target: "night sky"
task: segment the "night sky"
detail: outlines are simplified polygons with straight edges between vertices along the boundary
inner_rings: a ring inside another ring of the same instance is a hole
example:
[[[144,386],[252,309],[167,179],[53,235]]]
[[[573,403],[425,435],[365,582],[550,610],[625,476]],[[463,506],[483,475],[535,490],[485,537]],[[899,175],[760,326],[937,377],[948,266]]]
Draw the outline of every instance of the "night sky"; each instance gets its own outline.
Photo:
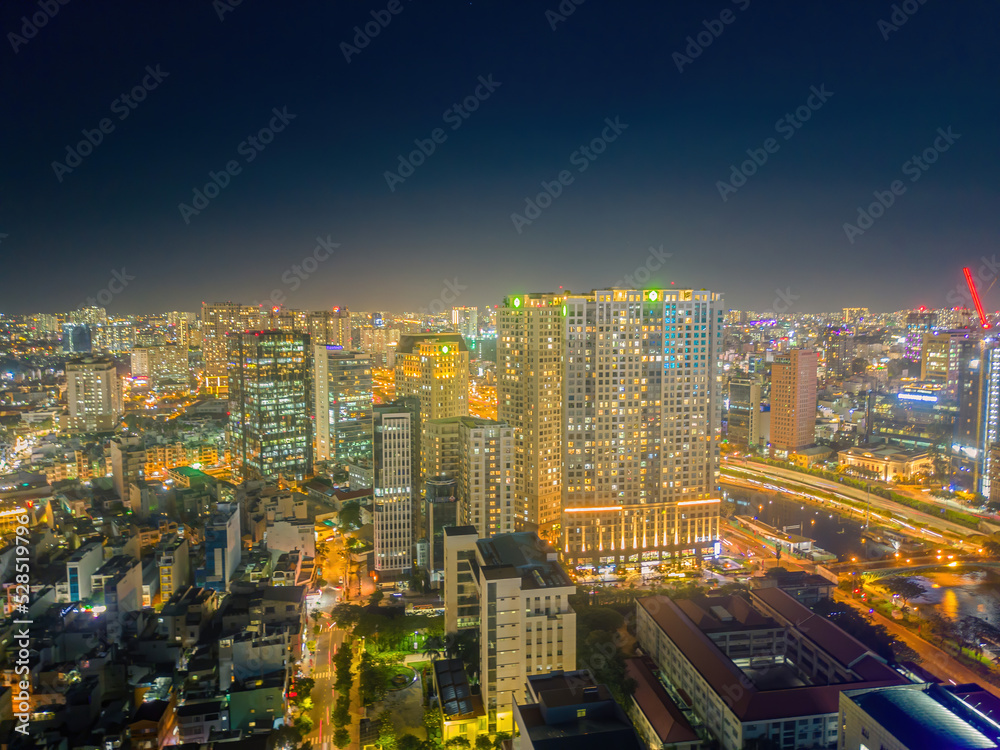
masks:
[[[990,264],[998,244],[1000,6],[993,2],[701,2],[415,1],[275,3],[261,0],[133,3],[38,0],[0,5],[0,144],[1,313],[69,310],[100,294],[123,268],[127,284],[105,307],[115,314],[197,309],[202,300],[259,302],[276,296],[291,307],[403,310],[494,304],[511,291],[588,290],[634,278],[640,286],[677,284],[721,291],[732,308],[805,312],[863,305],[881,311],[921,305],[946,307],[962,287],[961,266]],[[198,214],[180,208],[231,162],[236,169]],[[66,154],[106,119],[100,143],[78,162]],[[892,203],[860,233],[858,210],[877,199]],[[544,181],[559,196],[534,213],[524,202],[542,192]],[[744,183],[730,189],[719,184],[755,154]],[[435,150],[411,171],[399,163],[419,146]],[[1000,307],[999,285],[985,295],[987,307]],[[22,30],[24,14],[46,23]]]

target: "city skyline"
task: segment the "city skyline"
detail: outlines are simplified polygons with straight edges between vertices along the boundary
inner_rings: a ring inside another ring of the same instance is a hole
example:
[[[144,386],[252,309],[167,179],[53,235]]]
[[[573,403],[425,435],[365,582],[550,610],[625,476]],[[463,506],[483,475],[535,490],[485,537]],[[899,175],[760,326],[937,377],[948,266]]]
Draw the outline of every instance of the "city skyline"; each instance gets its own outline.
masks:
[[[0,72],[0,85],[19,106],[6,113],[7,149],[0,187],[0,243],[10,278],[32,278],[40,258],[55,270],[45,284],[8,288],[0,306],[5,314],[72,309],[107,290],[113,315],[185,308],[227,299],[313,310],[331,307],[416,309],[497,303],[508,294],[554,289],[585,291],[648,275],[638,286],[720,289],[734,309],[769,310],[790,303],[798,312],[864,304],[874,310],[953,306],[948,294],[962,284],[960,266],[987,266],[992,281],[997,217],[989,196],[997,145],[991,135],[997,104],[983,93],[997,61],[989,31],[998,19],[996,7],[976,2],[959,15],[938,4],[879,4],[848,10],[824,4],[800,10],[766,8],[748,0],[691,8],[550,4],[444,3],[430,9],[400,1],[363,8],[325,8],[294,16],[273,8],[220,2],[196,10],[164,7],[106,13],[83,5],[64,5],[37,27],[21,7],[5,6],[0,17],[10,59]],[[95,43],[101,58],[78,66]],[[983,289],[988,309],[1000,302]]]

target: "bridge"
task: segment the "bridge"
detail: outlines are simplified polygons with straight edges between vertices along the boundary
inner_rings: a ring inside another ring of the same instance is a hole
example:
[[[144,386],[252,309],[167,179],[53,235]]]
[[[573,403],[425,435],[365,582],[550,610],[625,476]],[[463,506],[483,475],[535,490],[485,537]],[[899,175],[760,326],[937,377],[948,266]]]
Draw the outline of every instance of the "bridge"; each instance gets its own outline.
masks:
[[[842,563],[826,566],[828,570],[839,575],[845,575],[856,571],[866,580],[876,580],[882,578],[894,576],[904,576],[928,571],[945,569],[950,570],[965,569],[1000,570],[1000,561],[985,558],[945,561],[932,557],[914,559],[908,564],[896,564],[892,561],[881,561],[866,563]]]

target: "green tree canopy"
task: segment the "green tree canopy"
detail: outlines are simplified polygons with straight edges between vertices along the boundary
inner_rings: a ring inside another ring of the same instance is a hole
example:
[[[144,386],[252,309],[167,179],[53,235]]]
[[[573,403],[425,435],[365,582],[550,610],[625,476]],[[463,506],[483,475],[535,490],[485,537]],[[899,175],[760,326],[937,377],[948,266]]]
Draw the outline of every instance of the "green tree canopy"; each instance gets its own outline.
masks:
[[[921,584],[915,579],[910,577],[896,576],[891,576],[880,581],[879,584],[888,591],[893,594],[900,597],[903,601],[904,605],[911,599],[919,597],[927,591],[926,587]]]

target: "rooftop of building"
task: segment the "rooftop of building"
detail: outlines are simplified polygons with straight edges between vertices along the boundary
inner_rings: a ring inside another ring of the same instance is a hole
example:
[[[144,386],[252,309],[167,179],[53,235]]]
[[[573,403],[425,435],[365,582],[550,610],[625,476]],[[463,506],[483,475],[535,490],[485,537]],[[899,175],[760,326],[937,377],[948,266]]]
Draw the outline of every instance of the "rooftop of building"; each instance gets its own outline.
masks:
[[[220,711],[224,705],[223,701],[217,700],[208,700],[197,702],[187,702],[183,705],[177,707],[176,714],[178,718],[182,718],[192,716],[198,716],[209,713],[216,713]]]
[[[772,619],[763,615],[753,608],[748,600],[740,595],[710,597],[706,596],[688,600],[679,600],[675,603],[702,632],[709,633],[740,632],[750,630],[780,629],[781,625]]]
[[[928,455],[928,450],[907,450],[897,446],[885,445],[864,447],[860,446],[851,446],[838,452],[838,455],[846,455],[850,457],[900,460],[911,460],[920,458]]]
[[[791,570],[778,566],[773,568],[769,568],[763,576],[756,576],[750,580],[754,582],[760,582],[765,581],[770,584],[783,587],[818,586],[835,586],[836,584],[820,575],[800,570]]]
[[[256,600],[277,601],[293,603],[301,603],[304,599],[306,588],[305,586],[267,586],[260,589],[252,595],[252,599]]]
[[[467,525],[463,526],[459,526],[445,527],[444,532],[445,536],[478,536],[478,532],[475,526]]]
[[[443,344],[454,345],[459,352],[468,352],[468,347],[464,337],[459,333],[449,333],[435,333],[401,334],[400,338],[396,351],[397,355],[402,354],[412,354],[419,343],[426,341]]]
[[[96,549],[101,549],[102,545],[99,540],[91,540],[86,542],[74,551],[66,561],[68,563],[74,563],[82,561],[85,556],[91,553]]]
[[[751,590],[751,600],[758,599],[776,612],[781,617],[794,624],[797,630],[845,667],[849,667],[860,673],[858,668],[864,660],[879,666],[865,665],[862,669],[879,679],[885,679],[898,674],[873,655],[866,646],[828,619],[813,612],[780,588],[761,588]]]
[[[105,561],[95,572],[94,575],[101,576],[111,576],[125,573],[139,565],[139,561],[129,555],[116,555]]]
[[[144,702],[138,706],[132,718],[132,723],[143,721],[159,722],[169,706],[169,701],[163,700],[153,700]]]
[[[881,662],[859,643],[828,621],[805,608],[779,588],[755,590],[753,594],[765,594],[771,600],[782,599],[793,605],[798,618],[791,621],[800,624],[809,619],[806,632],[828,653],[832,650],[850,658],[857,671],[864,673],[858,682],[833,685],[795,686],[786,680],[775,686],[771,680],[753,682],[754,673],[743,671],[717,647],[710,637],[697,626],[677,603],[665,596],[656,596],[639,599],[638,603],[653,619],[718,695],[722,696],[731,709],[742,722],[753,722],[788,717],[838,713],[839,692],[850,687],[895,685],[904,682],[904,678]],[[854,653],[852,643],[860,647],[861,653]],[[803,611],[817,620],[812,620],[802,615]],[[791,607],[785,606],[782,611],[788,611]]]
[[[190,466],[185,465],[171,468],[168,471],[172,473],[180,475],[190,479],[196,478],[209,480],[213,478],[204,472]]]
[[[474,717],[484,713],[481,696],[473,695],[464,668],[464,664],[461,659],[439,659],[433,663],[436,683],[438,687],[442,715],[446,721],[455,721]]]
[[[282,689],[285,684],[285,679],[286,675],[284,669],[281,669],[262,675],[249,678],[241,682],[239,681],[234,682],[230,689],[231,693],[251,691],[261,689]]]
[[[537,589],[570,586],[574,585],[558,561],[558,556],[555,549],[533,532],[519,532],[508,534],[503,534],[479,540],[477,546],[483,562],[483,573],[486,578],[507,578],[519,576],[522,578],[522,589]]]
[[[515,706],[520,716],[520,723],[533,748],[552,750],[571,744],[575,750],[605,750],[609,745],[619,750],[639,750],[643,747],[626,715],[614,700],[606,686],[596,685],[588,673],[584,673],[588,679],[581,678],[579,673],[571,673],[566,676],[566,686],[549,689],[537,689],[531,685],[531,692],[538,697],[535,703]],[[553,678],[544,675],[540,681],[543,686]],[[560,681],[555,675],[555,683]]]
[[[673,743],[692,742],[699,739],[697,734],[680,709],[668,695],[665,688],[654,673],[655,666],[648,657],[638,657],[625,660],[626,675],[636,683],[633,699],[664,745]]]
[[[971,706],[936,684],[923,684],[854,691],[845,691],[845,699],[850,700],[888,731],[902,744],[910,750],[963,750],[1000,748],[1000,726],[973,710]]]

